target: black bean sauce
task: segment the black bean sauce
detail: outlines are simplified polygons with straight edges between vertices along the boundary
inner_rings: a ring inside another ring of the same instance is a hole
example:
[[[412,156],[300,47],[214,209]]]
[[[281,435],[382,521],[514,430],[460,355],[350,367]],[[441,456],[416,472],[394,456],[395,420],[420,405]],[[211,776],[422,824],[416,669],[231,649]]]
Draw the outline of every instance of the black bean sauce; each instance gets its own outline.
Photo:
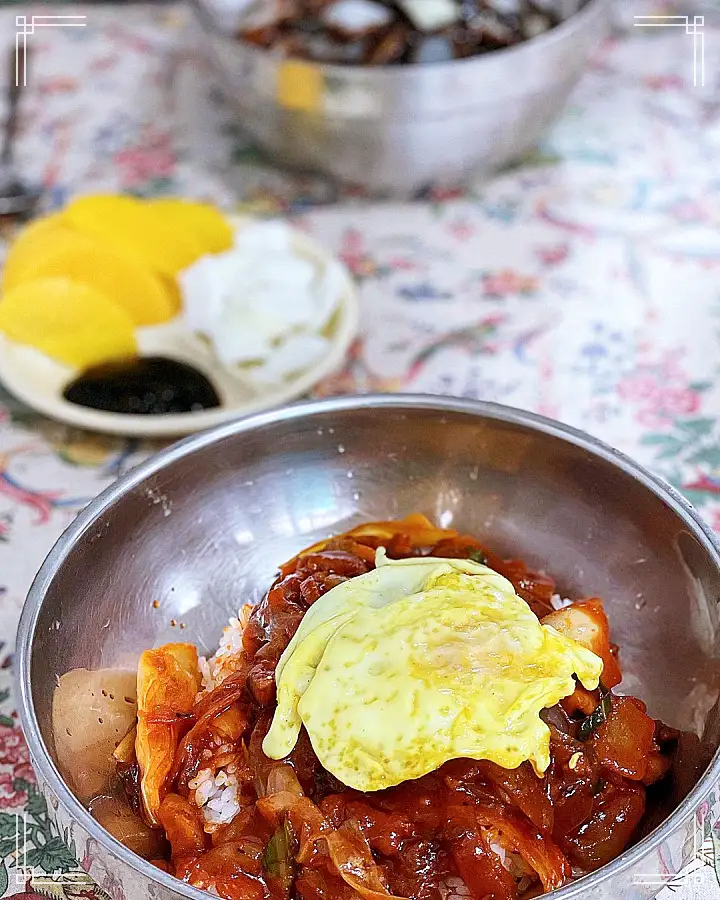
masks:
[[[115,413],[141,415],[160,415],[192,412],[221,406],[221,400],[216,390],[207,377],[189,364],[162,357],[146,357],[115,361],[101,364],[88,369],[64,390],[63,395],[65,399],[78,405]]]

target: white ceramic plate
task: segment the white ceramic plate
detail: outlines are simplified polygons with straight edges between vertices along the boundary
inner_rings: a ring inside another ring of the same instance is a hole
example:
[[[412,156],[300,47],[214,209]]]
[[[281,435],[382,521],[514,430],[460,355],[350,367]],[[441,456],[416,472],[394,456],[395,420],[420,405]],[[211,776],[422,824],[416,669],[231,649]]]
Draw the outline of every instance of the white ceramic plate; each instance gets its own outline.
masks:
[[[109,434],[143,437],[173,437],[194,433],[232,419],[289,402],[307,393],[318,382],[339,368],[358,329],[359,317],[357,290],[348,271],[336,312],[326,334],[330,342],[329,352],[318,363],[279,385],[261,387],[223,367],[216,359],[206,344],[192,333],[178,320],[162,325],[137,329],[136,333],[141,356],[162,355],[194,364],[211,379],[221,397],[222,405],[213,409],[189,413],[160,415],[134,415],[105,412],[76,405],[63,399],[63,390],[78,375],[77,371],[56,362],[32,348],[9,341],[0,334],[0,380],[15,397],[44,415],[75,426]],[[326,265],[332,257],[316,243],[300,232],[295,232],[296,248],[319,265]]]

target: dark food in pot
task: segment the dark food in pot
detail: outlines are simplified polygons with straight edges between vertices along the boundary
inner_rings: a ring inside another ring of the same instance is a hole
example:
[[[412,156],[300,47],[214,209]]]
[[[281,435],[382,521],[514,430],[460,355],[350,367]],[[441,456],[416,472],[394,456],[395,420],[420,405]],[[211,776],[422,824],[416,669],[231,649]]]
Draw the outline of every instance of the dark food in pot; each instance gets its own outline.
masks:
[[[550,30],[582,8],[588,0],[254,0],[245,9],[238,31],[239,39],[289,57],[333,64],[381,65],[442,62],[470,57],[513,46]]]

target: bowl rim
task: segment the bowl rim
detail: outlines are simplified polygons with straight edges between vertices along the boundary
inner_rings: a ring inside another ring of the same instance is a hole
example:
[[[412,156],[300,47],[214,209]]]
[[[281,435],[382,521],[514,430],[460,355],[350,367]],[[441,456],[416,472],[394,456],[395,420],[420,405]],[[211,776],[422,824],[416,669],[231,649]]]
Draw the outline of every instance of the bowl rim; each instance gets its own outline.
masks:
[[[272,50],[266,50],[239,38],[221,28],[210,10],[206,8],[202,0],[188,0],[188,4],[201,27],[213,38],[232,41],[237,47],[250,54],[262,58],[275,58],[279,63],[290,62],[300,63],[317,68],[327,75],[337,78],[350,73],[363,73],[363,76],[373,81],[379,81],[388,77],[408,78],[420,68],[444,75],[461,65],[466,67],[501,59],[507,59],[532,47],[544,47],[570,37],[574,32],[587,26],[590,20],[610,10],[610,0],[587,0],[583,7],[555,26],[536,36],[522,41],[517,44],[461,59],[432,63],[413,63],[405,65],[384,64],[375,66],[359,64],[326,63],[294,56],[286,57],[274,54]]]
[[[33,639],[44,596],[68,553],[109,506],[167,465],[229,437],[274,424],[327,413],[384,408],[408,412],[421,409],[495,420],[545,434],[578,446],[631,476],[672,509],[702,546],[720,572],[720,543],[693,507],[676,489],[622,452],[583,431],[538,414],[495,403],[428,394],[369,394],[305,401],[244,417],[183,439],[153,455],[105,489],[81,511],[52,548],[31,585],[18,625],[14,674],[18,712],[34,768],[73,820],[112,855],[143,877],[189,900],[207,900],[209,893],[186,884],[141,858],[103,829],[65,784],[43,741],[33,703],[30,681]],[[720,748],[697,783],[676,809],[642,840],[601,868],[551,893],[558,900],[579,900],[587,889],[598,887],[614,876],[620,875],[653,851],[687,820],[720,777]]]

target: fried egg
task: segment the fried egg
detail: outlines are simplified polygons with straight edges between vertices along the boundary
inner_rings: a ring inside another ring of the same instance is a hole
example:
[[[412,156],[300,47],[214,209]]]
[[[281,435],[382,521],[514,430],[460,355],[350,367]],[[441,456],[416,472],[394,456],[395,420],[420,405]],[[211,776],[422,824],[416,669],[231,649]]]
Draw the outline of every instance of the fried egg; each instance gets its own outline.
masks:
[[[388,560],[382,547],[377,552],[376,569],[336,586],[311,605],[276,668],[277,708],[262,749],[269,758],[282,759],[291,752],[304,725],[320,763],[344,784],[363,792],[379,790],[423,776],[454,758],[487,759],[512,770],[528,759],[539,775],[548,768],[550,732],[539,713],[575,691],[575,675],[588,690],[597,688],[604,663],[598,656],[539,620],[506,579],[489,568],[469,560],[426,558]]]

